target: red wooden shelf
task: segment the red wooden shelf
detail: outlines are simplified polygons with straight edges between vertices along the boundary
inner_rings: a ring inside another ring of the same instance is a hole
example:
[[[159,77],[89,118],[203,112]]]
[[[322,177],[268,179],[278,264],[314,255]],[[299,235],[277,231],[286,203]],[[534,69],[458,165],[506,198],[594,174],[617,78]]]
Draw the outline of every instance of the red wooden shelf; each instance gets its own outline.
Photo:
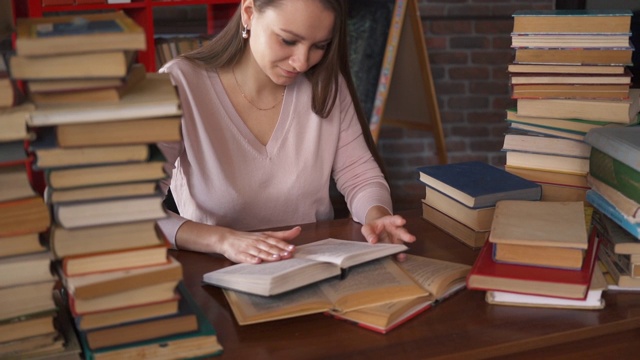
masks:
[[[91,4],[69,5],[43,6],[41,0],[13,0],[14,7],[17,17],[41,17],[48,13],[81,11],[112,10],[123,10],[141,26],[145,29],[147,41],[147,50],[139,53],[138,61],[146,66],[147,71],[156,71],[155,53],[155,32],[153,18],[153,9],[157,7],[201,5],[207,5],[207,34],[212,35],[214,31],[214,21],[221,19],[225,22],[233,15],[240,1],[236,0],[134,0],[130,3],[122,4]]]

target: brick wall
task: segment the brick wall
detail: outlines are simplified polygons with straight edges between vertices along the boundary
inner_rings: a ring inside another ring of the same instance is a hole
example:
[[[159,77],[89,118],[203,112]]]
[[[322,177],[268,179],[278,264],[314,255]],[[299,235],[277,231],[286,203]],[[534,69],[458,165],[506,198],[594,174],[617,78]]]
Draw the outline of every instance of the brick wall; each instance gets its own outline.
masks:
[[[505,68],[511,60],[510,35],[513,25],[511,14],[519,9],[553,9],[555,0],[419,0],[419,7],[444,131],[449,163],[471,160],[483,161],[496,165],[504,165],[504,156],[501,152],[504,131],[508,128],[504,118],[505,109],[515,106],[509,96],[508,75]],[[379,149],[386,165],[396,210],[421,207],[420,201],[424,196],[425,189],[417,180],[417,166],[438,164],[432,133],[387,126],[383,126],[379,139]]]

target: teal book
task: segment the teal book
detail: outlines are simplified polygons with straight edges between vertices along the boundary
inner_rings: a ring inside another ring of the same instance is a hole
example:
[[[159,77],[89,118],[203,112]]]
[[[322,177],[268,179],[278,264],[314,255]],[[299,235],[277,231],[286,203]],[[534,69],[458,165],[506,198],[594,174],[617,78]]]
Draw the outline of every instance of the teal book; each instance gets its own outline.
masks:
[[[191,312],[196,315],[198,327],[196,331],[166,336],[123,345],[108,347],[97,350],[92,350],[84,336],[79,337],[85,360],[95,360],[131,358],[171,358],[192,359],[216,356],[222,354],[223,350],[217,339],[217,332],[187,289],[182,281],[178,286],[178,292]]]
[[[619,127],[608,127],[596,128],[589,130],[585,137],[585,142],[635,170],[640,172],[640,124],[635,126]]]
[[[540,185],[532,181],[528,180],[486,163],[475,161],[451,164],[427,166],[418,168],[420,181],[429,187],[437,190],[470,208],[479,208],[495,206],[496,202],[500,200],[540,200],[542,192]]]
[[[632,167],[618,160],[597,148],[592,146],[589,161],[589,172],[591,176],[616,190],[633,201],[640,203],[640,172]],[[636,162],[640,158],[636,156]]]
[[[640,224],[631,222],[610,202],[596,191],[592,190],[588,190],[586,193],[586,200],[605,216],[606,216],[638,240],[640,240]]]

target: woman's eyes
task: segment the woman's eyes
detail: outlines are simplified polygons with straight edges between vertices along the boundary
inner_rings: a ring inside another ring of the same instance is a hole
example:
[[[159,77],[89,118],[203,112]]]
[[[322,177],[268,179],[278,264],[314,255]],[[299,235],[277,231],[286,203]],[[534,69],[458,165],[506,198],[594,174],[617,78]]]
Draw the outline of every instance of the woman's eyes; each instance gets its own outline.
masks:
[[[294,46],[298,44],[298,42],[294,40],[289,40],[282,38],[281,40],[284,45],[289,46]],[[314,45],[315,48],[319,50],[326,50],[328,47],[328,43],[322,43]]]

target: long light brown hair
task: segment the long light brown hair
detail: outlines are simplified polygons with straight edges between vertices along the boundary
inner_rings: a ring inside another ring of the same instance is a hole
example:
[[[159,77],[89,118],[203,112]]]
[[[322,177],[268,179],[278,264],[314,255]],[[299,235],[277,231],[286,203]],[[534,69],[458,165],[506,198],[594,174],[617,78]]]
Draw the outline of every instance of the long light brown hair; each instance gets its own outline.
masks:
[[[325,118],[330,114],[337,100],[339,80],[340,75],[342,75],[348,87],[364,137],[373,156],[384,173],[384,167],[373,140],[366,117],[358,98],[350,71],[347,30],[347,0],[318,0],[321,4],[334,13],[335,19],[333,30],[332,39],[321,61],[305,72],[305,75],[312,85],[312,111],[320,117]],[[236,63],[245,51],[247,42],[241,35],[243,27],[241,16],[241,5],[220,33],[205,45],[198,49],[186,54],[182,55],[183,58],[197,62],[207,67],[216,68],[230,66]],[[271,7],[276,7],[283,1],[295,1],[293,0],[253,0],[255,11],[262,12]]]

